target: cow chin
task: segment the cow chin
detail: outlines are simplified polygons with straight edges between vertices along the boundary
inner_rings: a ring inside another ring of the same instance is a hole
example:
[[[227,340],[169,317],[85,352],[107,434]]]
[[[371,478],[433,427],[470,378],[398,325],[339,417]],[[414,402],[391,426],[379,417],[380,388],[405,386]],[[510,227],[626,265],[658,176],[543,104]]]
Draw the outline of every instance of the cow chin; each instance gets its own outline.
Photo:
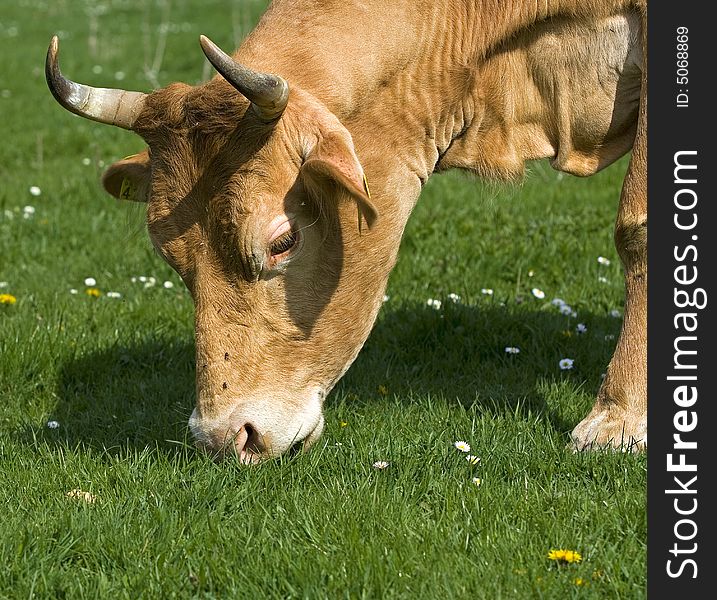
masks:
[[[189,426],[198,447],[212,454],[217,458],[236,457],[242,464],[255,464],[272,457],[278,457],[293,448],[308,449],[320,436],[324,427],[324,418],[322,412],[322,401],[324,394],[319,390],[313,390],[303,402],[281,400],[283,394],[269,394],[251,398],[237,399],[233,406],[222,413],[209,415],[201,409],[202,402],[195,408],[189,420]]]

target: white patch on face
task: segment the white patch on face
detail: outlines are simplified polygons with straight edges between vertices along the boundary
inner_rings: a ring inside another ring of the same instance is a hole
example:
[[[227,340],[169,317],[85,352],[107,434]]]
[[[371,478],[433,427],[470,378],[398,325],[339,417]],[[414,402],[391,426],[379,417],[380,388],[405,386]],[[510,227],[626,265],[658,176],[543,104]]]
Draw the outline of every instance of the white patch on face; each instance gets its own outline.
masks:
[[[262,444],[265,448],[260,458],[279,455],[285,452],[295,444],[303,441],[305,449],[313,444],[320,435],[324,426],[322,411],[323,390],[316,388],[310,392],[308,400],[304,402],[290,401],[277,394],[270,394],[258,397],[239,399],[232,408],[223,414],[212,417],[202,417],[196,407],[189,420],[190,430],[199,444],[220,450],[234,439],[241,428],[248,425],[257,433]]]

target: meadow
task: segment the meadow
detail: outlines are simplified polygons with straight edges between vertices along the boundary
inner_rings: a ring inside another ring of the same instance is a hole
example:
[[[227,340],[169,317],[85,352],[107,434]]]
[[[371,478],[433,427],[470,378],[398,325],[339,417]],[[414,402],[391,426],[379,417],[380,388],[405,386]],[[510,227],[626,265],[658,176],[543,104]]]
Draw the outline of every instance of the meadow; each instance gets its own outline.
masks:
[[[230,461],[217,463],[194,449],[186,424],[194,402],[193,306],[179,278],[152,249],[144,229],[142,207],[117,202],[102,191],[99,178],[106,164],[143,149],[142,140],[128,132],[74,117],[56,105],[44,82],[44,56],[52,33],[61,35],[63,73],[86,84],[148,91],[176,80],[195,84],[212,75],[196,41],[202,32],[227,49],[237,46],[267,3],[167,0],[20,1],[0,7],[0,113],[4,135],[0,155],[0,325],[0,598],[642,598],[646,583],[646,455],[568,451],[569,432],[590,409],[619,332],[623,298],[622,273],[611,235],[626,158],[590,179],[575,179],[536,162],[519,185],[485,184],[456,172],[431,178],[411,218],[376,326],[355,363],[326,400],[326,433],[310,452],[247,468]],[[580,553],[580,562],[554,561],[547,555],[558,548]],[[477,465],[454,445],[458,440],[469,444]],[[569,357],[573,368],[559,367]]]

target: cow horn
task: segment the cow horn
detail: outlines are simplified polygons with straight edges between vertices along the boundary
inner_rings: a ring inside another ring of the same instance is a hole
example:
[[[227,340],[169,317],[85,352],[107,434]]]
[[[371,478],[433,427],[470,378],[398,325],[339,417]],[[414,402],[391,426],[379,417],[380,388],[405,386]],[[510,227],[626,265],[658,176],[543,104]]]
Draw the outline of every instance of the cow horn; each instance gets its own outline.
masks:
[[[250,101],[254,110],[262,121],[269,123],[275,121],[280,117],[287,105],[289,93],[289,87],[286,81],[279,76],[252,71],[238,63],[204,35],[200,35],[200,43],[203,51],[209,61],[226,80],[245,97]]]
[[[58,60],[59,46],[58,36],[53,36],[47,54],[45,69],[46,79],[51,92],[57,101],[66,109],[76,114],[102,123],[114,125],[131,131],[135,120],[143,108],[147,94],[116,89],[98,88],[76,83],[65,78],[60,71]]]

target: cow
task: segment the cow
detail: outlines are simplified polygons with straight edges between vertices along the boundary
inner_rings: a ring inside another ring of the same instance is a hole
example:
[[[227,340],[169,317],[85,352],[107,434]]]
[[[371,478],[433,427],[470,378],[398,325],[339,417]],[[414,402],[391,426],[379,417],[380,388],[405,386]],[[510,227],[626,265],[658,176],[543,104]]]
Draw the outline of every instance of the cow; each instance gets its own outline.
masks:
[[[91,87],[66,79],[59,69],[57,37],[50,42],[45,76],[56,101],[74,114],[136,132],[148,144],[145,151],[112,164],[102,176],[103,187],[115,198],[147,203],[147,228],[154,247],[185,282],[195,305],[196,405],[188,423],[198,446],[219,456],[230,455],[247,464],[314,444],[323,430],[323,399],[355,360],[376,319],[405,225],[424,185],[432,174],[459,167],[486,178],[505,180],[520,178],[527,160],[548,159],[555,169],[582,177],[593,174],[632,150],[618,208],[614,238],[624,269],[626,300],[620,337],[591,412],[573,429],[569,444],[578,450],[595,447],[640,449],[646,446],[647,386],[646,382],[647,214],[646,173],[646,0],[550,0],[534,2],[511,0],[275,0],[232,57],[203,35],[199,45],[218,75],[197,87],[177,82],[150,93]]]

